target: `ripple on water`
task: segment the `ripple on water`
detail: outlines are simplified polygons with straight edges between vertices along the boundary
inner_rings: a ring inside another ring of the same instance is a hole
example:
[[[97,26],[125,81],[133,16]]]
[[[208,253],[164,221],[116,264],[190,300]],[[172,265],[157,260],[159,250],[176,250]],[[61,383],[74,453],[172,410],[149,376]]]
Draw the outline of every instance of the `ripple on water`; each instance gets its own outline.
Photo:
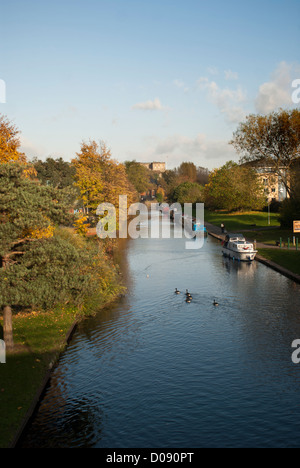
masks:
[[[221,257],[219,244],[209,238],[201,251],[185,251],[184,239],[162,240],[140,239],[128,243],[127,252],[131,286],[128,296],[80,325],[54,373],[51,382],[37,414],[23,441],[23,446],[56,447],[200,447],[299,446],[300,426],[299,368],[291,363],[291,342],[300,336],[300,287],[287,279],[258,263],[247,265],[225,260]],[[186,304],[184,294],[187,288],[193,295],[192,304]],[[213,299],[218,299],[219,307],[213,307]],[[174,295],[175,286],[181,291],[180,295]]]

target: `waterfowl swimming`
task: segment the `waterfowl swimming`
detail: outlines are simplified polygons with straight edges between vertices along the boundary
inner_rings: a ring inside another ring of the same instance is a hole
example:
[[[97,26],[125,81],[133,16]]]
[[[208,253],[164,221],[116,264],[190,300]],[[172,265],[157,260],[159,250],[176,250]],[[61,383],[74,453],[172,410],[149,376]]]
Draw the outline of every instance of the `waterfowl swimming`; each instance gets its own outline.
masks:
[[[187,296],[186,302],[189,303],[191,303],[192,299],[191,297]]]
[[[175,292],[175,294],[180,294],[180,292],[176,287]]]
[[[219,306],[219,303],[217,302],[216,301],[215,299],[213,305],[215,306]]]
[[[186,289],[186,294],[185,292],[186,296],[190,296],[190,292],[189,294],[188,289]]]

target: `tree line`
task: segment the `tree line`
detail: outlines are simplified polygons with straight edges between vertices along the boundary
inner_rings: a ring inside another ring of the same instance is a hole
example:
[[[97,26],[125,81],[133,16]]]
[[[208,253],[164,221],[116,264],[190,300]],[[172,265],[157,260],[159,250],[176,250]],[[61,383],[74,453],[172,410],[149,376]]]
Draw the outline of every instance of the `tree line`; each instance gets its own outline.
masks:
[[[127,177],[125,166],[112,159],[110,151],[105,144],[92,141],[82,143],[80,151],[70,164],[59,158],[55,160],[49,158],[45,161],[36,160],[30,161],[20,150],[19,130],[4,116],[0,116],[0,305],[3,317],[3,333],[7,349],[14,349],[13,330],[13,314],[28,309],[33,310],[48,309],[65,305],[76,307],[80,313],[87,313],[98,308],[111,300],[123,291],[117,266],[111,257],[111,246],[96,238],[91,239],[86,236],[85,216],[94,214],[98,205],[105,200],[116,204],[119,194],[126,194],[130,203],[137,199],[137,193]]]
[[[233,211],[244,210],[262,210],[268,205],[268,195],[259,171],[265,168],[273,175],[277,185],[284,186],[288,198],[281,203],[281,219],[283,226],[291,225],[292,220],[299,218],[300,181],[299,142],[300,112],[296,110],[289,111],[281,109],[268,115],[250,115],[238,127],[229,143],[233,145],[240,157],[239,163],[231,161],[212,171],[202,167],[198,167],[192,162],[183,162],[177,168],[158,174],[135,161],[127,161],[123,164],[110,164],[109,171],[112,176],[109,183],[111,187],[115,180],[124,193],[130,193],[130,200],[136,199],[136,195],[155,189],[157,201],[188,203],[204,202],[208,209]],[[48,176],[53,184],[62,188],[68,185],[72,185],[77,177],[77,187],[80,186],[81,201],[89,212],[93,213],[96,205],[104,200],[116,201],[113,190],[106,193],[99,178],[99,172],[84,176],[85,167],[89,164],[93,169],[93,159],[110,159],[111,155],[104,144],[97,145],[94,141],[83,145],[73,164],[65,163],[62,159],[54,161],[50,158],[45,162],[36,161],[34,165],[40,179],[45,182]],[[96,199],[93,188],[89,189],[87,180],[91,187],[96,187]],[[272,207],[278,209],[278,203],[270,205]],[[81,172],[80,182],[78,178],[79,172]]]
[[[273,177],[274,184],[278,187],[284,187],[287,197],[280,203],[271,203],[271,209],[280,209],[280,218],[282,226],[291,228],[293,220],[300,219],[300,113],[298,109],[290,110],[280,109],[267,115],[249,115],[244,122],[240,123],[229,144],[233,145],[240,157],[239,162],[230,161],[221,167],[209,172],[206,168],[198,167],[193,162],[184,162],[179,167],[172,170],[167,170],[154,180],[151,172],[134,161],[126,163],[127,172],[131,181],[139,192],[145,191],[150,188],[157,187],[157,201],[163,201],[185,203],[205,203],[206,207],[212,210],[236,211],[241,210],[261,210],[267,207],[271,195],[263,184],[262,175],[265,171]]]
[[[288,110],[280,109],[267,115],[251,115],[246,118],[244,122],[240,123],[230,142],[241,156],[241,163],[247,165],[257,168],[266,167],[285,188],[288,197],[281,203],[280,214],[281,225],[291,229],[293,220],[300,220],[300,112],[298,109]]]
[[[20,131],[6,116],[0,115],[0,307],[3,312],[3,318],[5,341],[8,348],[13,348],[12,318],[14,313],[27,308],[51,308],[61,304],[72,305],[83,311],[102,305],[117,295],[121,290],[117,267],[112,260],[110,240],[92,240],[86,236],[89,225],[97,222],[96,209],[104,201],[118,206],[119,195],[127,195],[129,205],[138,200],[142,192],[155,188],[157,200],[184,203],[204,202],[209,209],[234,211],[263,209],[267,202],[257,168],[266,166],[285,187],[288,197],[281,205],[281,225],[291,227],[293,220],[300,219],[300,156],[299,152],[300,112],[280,110],[265,116],[250,115],[238,127],[231,142],[241,157],[239,164],[229,160],[223,167],[210,171],[191,162],[184,162],[177,168],[159,174],[149,170],[135,161],[127,161],[123,164],[113,159],[110,149],[103,142],[87,141],[81,143],[80,150],[69,164],[61,158],[29,161],[20,149]]]

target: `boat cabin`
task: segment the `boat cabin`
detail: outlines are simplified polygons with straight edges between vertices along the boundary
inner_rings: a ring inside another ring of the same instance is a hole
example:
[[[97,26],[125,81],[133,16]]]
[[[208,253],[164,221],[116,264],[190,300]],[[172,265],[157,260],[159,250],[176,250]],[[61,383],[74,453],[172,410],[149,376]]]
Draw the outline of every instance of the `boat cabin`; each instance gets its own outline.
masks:
[[[227,234],[225,238],[225,242],[241,242],[239,241],[245,242],[245,237],[241,234]]]

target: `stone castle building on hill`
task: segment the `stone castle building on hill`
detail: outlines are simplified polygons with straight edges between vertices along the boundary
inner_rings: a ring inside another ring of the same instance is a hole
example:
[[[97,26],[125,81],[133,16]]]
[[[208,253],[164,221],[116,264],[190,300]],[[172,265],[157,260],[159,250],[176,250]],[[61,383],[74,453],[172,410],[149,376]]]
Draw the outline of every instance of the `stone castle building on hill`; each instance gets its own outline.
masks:
[[[162,173],[166,171],[166,163],[164,162],[152,162],[150,163],[140,163],[141,165],[154,172],[157,172]]]

